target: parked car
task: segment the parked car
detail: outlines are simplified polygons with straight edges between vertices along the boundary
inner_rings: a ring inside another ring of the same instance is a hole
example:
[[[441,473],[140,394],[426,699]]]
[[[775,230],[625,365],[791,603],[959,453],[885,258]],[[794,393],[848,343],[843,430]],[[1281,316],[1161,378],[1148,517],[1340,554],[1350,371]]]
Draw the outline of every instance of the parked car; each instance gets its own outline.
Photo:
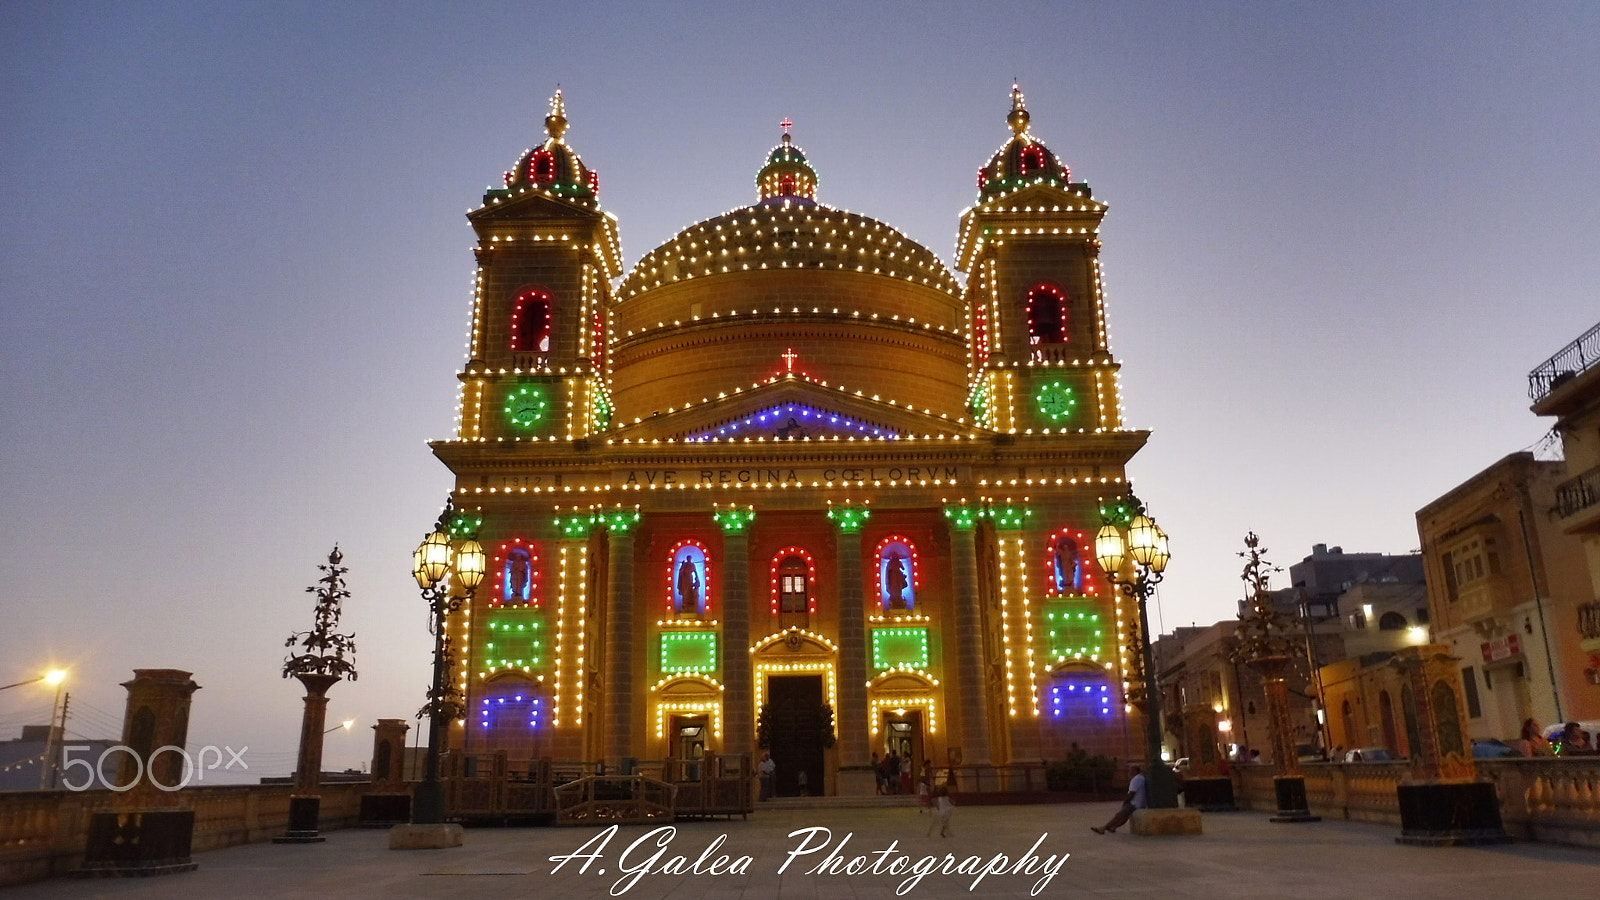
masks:
[[[1366,747],[1348,750],[1344,757],[1344,762],[1367,762],[1390,761],[1396,758],[1386,747]]]
[[[1472,753],[1475,758],[1487,759],[1517,757],[1521,755],[1517,749],[1501,741],[1493,739],[1473,740],[1472,745]]]

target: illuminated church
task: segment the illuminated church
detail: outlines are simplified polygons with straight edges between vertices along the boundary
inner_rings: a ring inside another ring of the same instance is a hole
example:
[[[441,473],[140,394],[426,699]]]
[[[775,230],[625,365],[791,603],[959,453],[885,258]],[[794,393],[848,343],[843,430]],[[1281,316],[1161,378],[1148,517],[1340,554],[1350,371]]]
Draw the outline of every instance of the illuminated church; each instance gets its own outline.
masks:
[[[455,475],[454,504],[477,524],[491,573],[448,627],[467,712],[449,731],[451,749],[610,764],[772,752],[782,793],[794,793],[802,770],[812,793],[872,793],[872,753],[973,767],[1064,758],[1071,745],[1122,758],[1140,755],[1128,634],[1137,630],[1137,609],[1108,585],[1091,556],[1102,503],[1126,493],[1125,467],[1149,433],[1123,429],[1118,373],[1107,339],[1098,233],[1106,208],[1030,130],[1022,91],[1013,89],[1006,141],[977,174],[975,203],[959,215],[954,261],[964,285],[935,253],[883,222],[824,204],[816,171],[786,128],[756,174],[756,203],[697,222],[626,268],[615,218],[599,205],[600,180],[568,143],[564,99],[556,92],[543,143],[527,151],[468,217],[477,236],[475,303],[456,436],[432,447]]]

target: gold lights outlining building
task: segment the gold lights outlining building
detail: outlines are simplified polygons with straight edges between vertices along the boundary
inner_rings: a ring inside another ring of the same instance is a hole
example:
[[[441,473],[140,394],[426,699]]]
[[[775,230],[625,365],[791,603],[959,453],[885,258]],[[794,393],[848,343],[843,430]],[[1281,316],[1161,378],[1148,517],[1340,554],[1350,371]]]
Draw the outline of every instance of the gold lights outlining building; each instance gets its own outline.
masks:
[[[1149,434],[1125,429],[1103,302],[1098,232],[1106,208],[1031,131],[1022,92],[1013,88],[1009,139],[978,173],[978,201],[960,216],[955,265],[968,276],[964,288],[935,254],[887,224],[819,202],[817,175],[787,130],[758,173],[759,202],[692,225],[624,271],[616,219],[598,206],[598,178],[564,140],[569,122],[558,90],[543,142],[526,153],[468,217],[477,235],[477,292],[456,437],[432,445],[456,478],[454,501],[478,526],[491,574],[448,627],[468,711],[449,734],[457,751],[609,762],[772,751],[785,794],[804,770],[812,792],[871,793],[871,753],[983,765],[1062,758],[1071,744],[1127,759],[1141,732],[1128,722],[1128,633],[1137,630],[1137,609],[1108,586],[1091,557],[1102,503],[1126,494],[1124,467]]]

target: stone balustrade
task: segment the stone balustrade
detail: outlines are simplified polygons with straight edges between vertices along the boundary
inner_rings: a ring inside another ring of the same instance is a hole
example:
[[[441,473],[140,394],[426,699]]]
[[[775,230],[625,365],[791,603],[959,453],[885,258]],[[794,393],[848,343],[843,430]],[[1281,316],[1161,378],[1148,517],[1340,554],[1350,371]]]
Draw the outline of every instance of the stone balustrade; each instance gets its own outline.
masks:
[[[91,813],[115,809],[117,795],[111,790],[0,791],[0,888],[67,873],[82,864]],[[292,786],[286,785],[231,785],[187,788],[177,793],[183,806],[194,809],[196,817],[192,848],[196,852],[267,840],[286,831]],[[358,820],[361,796],[369,789],[366,782],[324,784],[321,789],[320,828],[326,830],[353,826]]]
[[[1500,800],[1502,821],[1508,833],[1520,840],[1600,847],[1600,756],[1562,758],[1477,760],[1480,777],[1493,782]],[[1324,817],[1400,826],[1397,786],[1409,778],[1410,763],[1402,761],[1362,763],[1309,763],[1303,766],[1310,810]],[[1272,810],[1276,807],[1271,766],[1240,766],[1235,769],[1237,803],[1243,809]]]

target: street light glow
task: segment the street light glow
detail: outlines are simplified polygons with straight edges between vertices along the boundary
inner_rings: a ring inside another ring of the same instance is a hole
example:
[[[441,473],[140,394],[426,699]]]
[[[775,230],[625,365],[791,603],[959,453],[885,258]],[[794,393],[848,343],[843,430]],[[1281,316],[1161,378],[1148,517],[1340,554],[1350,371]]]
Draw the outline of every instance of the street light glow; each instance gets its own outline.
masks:
[[[57,669],[51,671],[44,675],[42,680],[53,686],[60,685],[65,679],[68,674],[66,670]]]

